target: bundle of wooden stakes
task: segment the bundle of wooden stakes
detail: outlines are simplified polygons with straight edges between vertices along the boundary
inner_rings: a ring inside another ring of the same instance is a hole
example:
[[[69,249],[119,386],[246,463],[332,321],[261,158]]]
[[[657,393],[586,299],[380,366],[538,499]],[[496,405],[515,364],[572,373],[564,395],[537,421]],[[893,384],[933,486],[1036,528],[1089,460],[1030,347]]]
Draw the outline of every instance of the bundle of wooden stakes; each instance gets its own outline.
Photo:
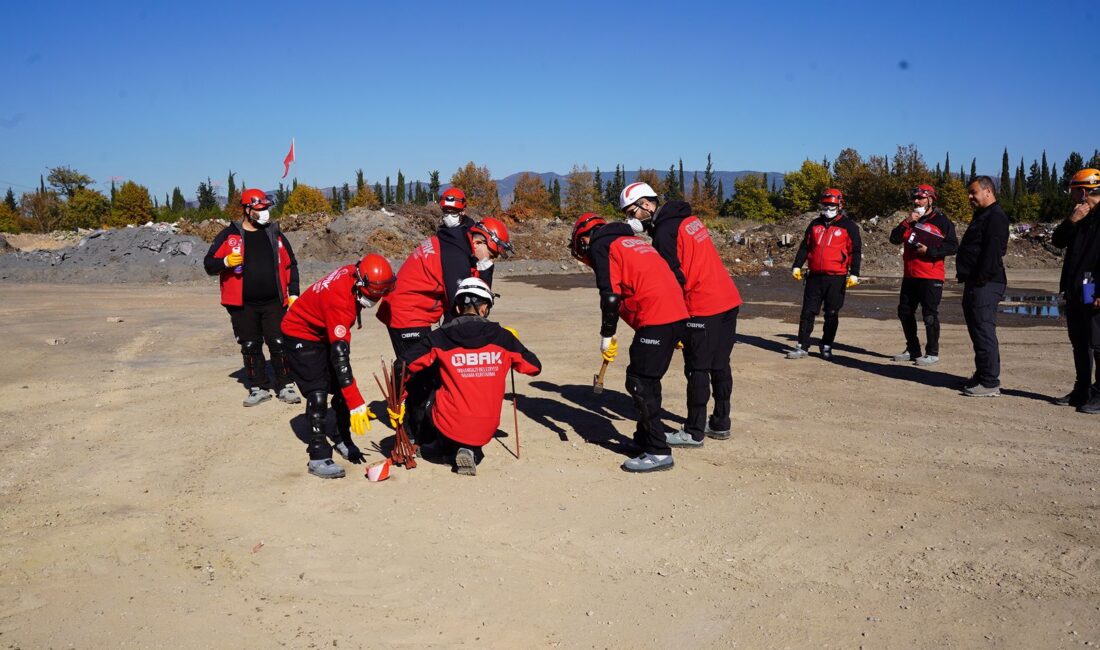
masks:
[[[382,370],[385,381],[385,385],[374,375],[381,391],[386,400],[387,408],[392,412],[398,412],[401,407],[401,401],[405,391],[406,378],[406,371],[403,366],[399,377],[384,360],[382,361]],[[402,465],[408,470],[416,467],[416,457],[419,450],[417,446],[412,444],[402,421],[396,425],[394,444],[389,456],[392,463],[396,465]]]

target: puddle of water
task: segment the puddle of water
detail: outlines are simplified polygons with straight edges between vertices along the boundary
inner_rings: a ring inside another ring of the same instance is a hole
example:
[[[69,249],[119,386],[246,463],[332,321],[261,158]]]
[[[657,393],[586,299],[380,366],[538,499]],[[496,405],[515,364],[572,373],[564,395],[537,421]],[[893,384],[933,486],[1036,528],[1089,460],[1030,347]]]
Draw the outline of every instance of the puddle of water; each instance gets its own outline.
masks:
[[[1058,318],[1062,316],[1062,308],[1059,295],[1019,295],[1017,296],[1007,296],[999,308],[1001,313],[1043,318]]]

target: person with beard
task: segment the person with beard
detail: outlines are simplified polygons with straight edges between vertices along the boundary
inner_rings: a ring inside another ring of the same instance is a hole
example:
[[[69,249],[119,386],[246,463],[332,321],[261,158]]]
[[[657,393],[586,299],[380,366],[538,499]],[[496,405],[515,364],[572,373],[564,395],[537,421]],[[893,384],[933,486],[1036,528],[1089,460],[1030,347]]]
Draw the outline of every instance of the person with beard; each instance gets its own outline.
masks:
[[[1100,170],[1089,168],[1077,172],[1070,180],[1070,194],[1076,205],[1073,211],[1053,232],[1052,242],[1055,246],[1066,249],[1060,280],[1060,289],[1066,301],[1066,322],[1073,353],[1075,372],[1075,382],[1071,392],[1055,402],[1061,405],[1075,406],[1079,412],[1090,414],[1100,413],[1100,297],[1094,289],[1100,275]]]
[[[916,365],[926,366],[938,363],[940,326],[938,310],[941,301],[945,277],[944,258],[955,253],[958,243],[953,223],[933,202],[937,198],[935,190],[931,185],[921,184],[911,192],[914,207],[909,216],[893,229],[889,238],[890,244],[903,245],[903,278],[900,291],[898,312],[906,342],[906,350],[892,359],[898,362],[914,361]],[[917,305],[921,307],[927,338],[925,354],[921,355],[921,347],[917,332],[915,313]]]
[[[843,305],[846,289],[858,285],[862,248],[859,227],[843,210],[843,194],[839,189],[827,188],[820,197],[820,215],[809,223],[790,272],[795,280],[803,281],[802,264],[808,264],[809,272],[805,279],[803,302],[799,325],[797,346],[785,356],[789,359],[799,359],[808,356],[808,349],[816,315],[824,303],[824,327],[820,345],[821,358],[832,361],[832,348],[839,323],[839,312]]]
[[[661,205],[654,189],[644,181],[626,185],[620,195],[619,204],[635,234],[648,231],[657,251],[668,264],[681,288],[690,317],[685,325],[684,346],[684,370],[687,381],[687,419],[680,431],[666,433],[666,440],[671,447],[701,447],[706,437],[725,441],[731,434],[730,405],[733,383],[730,359],[736,336],[737,317],[742,300],[736,285],[723,264],[707,228],[699,218],[693,215],[691,205],[683,201],[670,201]],[[714,410],[708,420],[707,407],[713,388]]]
[[[336,415],[337,434],[335,449],[352,464],[364,462],[363,455],[349,434],[363,435],[370,427],[370,419],[374,417],[359,390],[350,363],[351,325],[361,322],[361,309],[372,307],[394,287],[395,279],[391,266],[383,256],[369,253],[357,263],[338,268],[307,289],[283,319],[282,330],[289,346],[290,362],[296,383],[306,398],[306,416],[310,426],[308,472],[322,478],[342,478],[345,474],[343,469],[332,460],[332,448],[327,441],[324,426],[328,406],[327,395],[333,394],[332,407]]]
[[[244,217],[240,223],[231,223],[216,236],[204,259],[204,268],[209,275],[219,275],[222,303],[229,314],[234,334],[243,356],[248,394],[243,403],[247,408],[271,399],[262,347],[266,340],[275,376],[275,389],[280,400],[292,404],[300,403],[301,399],[292,384],[284,341],[280,328],[286,309],[297,299],[299,292],[299,279],[297,263],[292,247],[276,223],[270,220],[270,208],[273,204],[262,190],[246,189],[240,197]]]

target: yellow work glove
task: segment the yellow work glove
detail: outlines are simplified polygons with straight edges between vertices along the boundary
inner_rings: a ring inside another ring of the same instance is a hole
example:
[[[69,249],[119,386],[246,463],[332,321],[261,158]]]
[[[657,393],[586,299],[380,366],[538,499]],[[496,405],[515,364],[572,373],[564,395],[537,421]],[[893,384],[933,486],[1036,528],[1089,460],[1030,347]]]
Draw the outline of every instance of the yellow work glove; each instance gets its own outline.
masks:
[[[293,295],[289,295],[291,296],[288,296],[287,305],[288,308],[293,305],[293,304],[298,298],[298,296]]]
[[[860,283],[859,277],[855,275],[849,275],[846,280],[845,287],[848,288],[854,287]]]
[[[397,411],[387,408],[390,423],[392,428],[396,430],[399,425],[403,423],[406,411],[405,403],[402,402]]]
[[[792,271],[792,277],[797,281],[802,281],[803,277],[802,268],[793,268]]]
[[[365,404],[350,411],[350,427],[352,432],[356,435],[360,436],[371,429],[370,420],[374,415]]]
[[[601,348],[602,358],[609,363],[613,362],[617,355],[617,341],[616,337],[605,338],[607,337],[601,339]]]
[[[224,263],[227,268],[232,268],[243,264],[243,254],[236,252],[232,252],[224,258]]]
[[[505,326],[503,329],[506,330],[512,334],[516,339],[518,341],[519,339],[517,331],[514,328]]]
[[[684,347],[684,345],[682,341],[677,341],[675,348],[678,349],[683,349]]]

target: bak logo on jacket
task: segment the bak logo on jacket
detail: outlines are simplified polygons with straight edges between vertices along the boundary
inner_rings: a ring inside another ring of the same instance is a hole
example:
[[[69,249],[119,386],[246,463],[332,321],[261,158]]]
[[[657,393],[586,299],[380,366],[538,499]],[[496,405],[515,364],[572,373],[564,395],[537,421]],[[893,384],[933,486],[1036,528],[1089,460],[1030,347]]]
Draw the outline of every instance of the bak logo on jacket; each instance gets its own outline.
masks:
[[[452,355],[451,362],[455,367],[485,365],[498,365],[502,363],[502,353],[498,351],[494,352],[477,352],[459,353]]]

